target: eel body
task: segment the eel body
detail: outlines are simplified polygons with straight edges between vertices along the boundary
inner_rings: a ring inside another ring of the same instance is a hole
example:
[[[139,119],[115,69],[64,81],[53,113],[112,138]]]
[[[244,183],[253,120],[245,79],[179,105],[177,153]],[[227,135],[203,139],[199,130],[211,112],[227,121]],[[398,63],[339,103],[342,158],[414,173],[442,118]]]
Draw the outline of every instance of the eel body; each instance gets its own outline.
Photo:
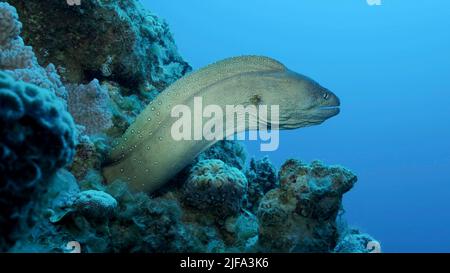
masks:
[[[318,124],[339,113],[339,99],[331,92],[309,78],[291,71],[279,62],[270,58],[259,56],[244,56],[226,59],[210,65],[184,77],[172,84],[147,106],[125,133],[115,144],[109,155],[108,164],[103,168],[103,172],[108,182],[120,179],[126,181],[133,190],[140,191],[153,192],[165,184],[176,174],[194,160],[196,156],[218,140],[175,140],[171,133],[172,126],[178,119],[171,114],[174,107],[178,105],[184,105],[193,110],[195,98],[202,98],[203,107],[210,105],[218,105],[225,109],[227,105],[253,105],[258,108],[262,105],[267,106],[270,113],[270,106],[275,105],[279,106],[279,116],[277,120],[263,119],[257,121],[270,127],[275,125],[280,129],[293,129]],[[234,133],[247,130],[256,130],[247,126],[243,128],[234,128]]]

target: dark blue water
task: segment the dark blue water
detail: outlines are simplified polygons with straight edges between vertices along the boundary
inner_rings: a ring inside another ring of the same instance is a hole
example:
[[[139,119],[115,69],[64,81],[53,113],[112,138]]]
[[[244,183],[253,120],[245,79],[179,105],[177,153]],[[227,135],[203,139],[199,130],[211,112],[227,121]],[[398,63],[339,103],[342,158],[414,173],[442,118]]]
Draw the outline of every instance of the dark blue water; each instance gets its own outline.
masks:
[[[320,126],[281,133],[280,148],[268,155],[277,166],[290,157],[306,160],[319,159],[327,163],[344,165],[358,174],[359,183],[345,198],[346,217],[349,223],[368,232],[380,241],[385,252],[450,252],[450,2],[443,0],[382,1],[382,6],[369,6],[365,0],[323,0],[217,0],[213,1],[193,0],[143,0],[146,6],[168,21],[182,55],[196,69],[217,60],[235,55],[260,54],[276,58],[293,70],[310,76],[339,95],[343,104],[341,114]],[[248,142],[249,154],[260,158],[259,143]]]

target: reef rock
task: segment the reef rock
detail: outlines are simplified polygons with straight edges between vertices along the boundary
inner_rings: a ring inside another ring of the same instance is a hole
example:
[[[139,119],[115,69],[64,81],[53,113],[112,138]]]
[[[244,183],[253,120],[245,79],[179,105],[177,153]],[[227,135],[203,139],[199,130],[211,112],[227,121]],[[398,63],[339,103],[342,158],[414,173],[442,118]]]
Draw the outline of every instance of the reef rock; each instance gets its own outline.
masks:
[[[69,6],[65,1],[43,0],[6,0],[17,8],[24,24],[24,31],[25,41],[36,49],[39,62],[44,64],[53,63],[62,69],[62,76],[71,83],[88,83],[95,78],[112,80],[126,87],[135,88],[142,86],[160,91],[192,68],[180,57],[171,34],[166,23],[151,13],[144,10],[136,0],[113,0],[107,1],[83,0],[79,6]]]
[[[288,160],[282,167],[279,173],[280,187],[269,191],[261,200],[257,213],[260,223],[259,246],[263,251],[274,252],[331,252],[335,247],[339,236],[336,225],[336,218],[340,209],[343,194],[352,188],[357,179],[353,173],[346,169],[336,166],[328,167],[317,161],[312,162],[309,166],[296,160]]]
[[[277,187],[278,185],[278,179],[275,167],[273,166],[268,157],[265,157],[260,160],[251,159],[249,168],[247,169],[245,173],[248,180],[248,190],[246,206],[250,211],[254,212],[257,208],[261,199],[268,191]]]
[[[26,232],[10,251],[15,252],[65,252],[67,243],[71,241],[76,241],[80,243],[82,252],[109,252],[130,253],[141,252],[145,253],[162,252],[191,252],[200,251],[198,240],[192,235],[181,221],[181,208],[176,200],[157,198],[152,198],[142,193],[131,193],[123,183],[116,183],[106,187],[105,192],[91,190],[74,193],[71,197],[66,195],[53,197],[57,200],[61,200],[57,204],[67,204],[70,209],[56,221],[42,219]],[[45,211],[45,205],[40,208]]]
[[[245,147],[240,142],[231,140],[223,140],[216,143],[208,149],[200,154],[197,158],[198,161],[210,159],[218,159],[222,161],[228,165],[236,168],[242,171],[246,165],[247,152],[246,154]]]
[[[381,249],[380,244],[371,236],[365,233],[362,233],[358,230],[349,228],[342,234],[340,239],[333,252],[342,253],[380,253]]]

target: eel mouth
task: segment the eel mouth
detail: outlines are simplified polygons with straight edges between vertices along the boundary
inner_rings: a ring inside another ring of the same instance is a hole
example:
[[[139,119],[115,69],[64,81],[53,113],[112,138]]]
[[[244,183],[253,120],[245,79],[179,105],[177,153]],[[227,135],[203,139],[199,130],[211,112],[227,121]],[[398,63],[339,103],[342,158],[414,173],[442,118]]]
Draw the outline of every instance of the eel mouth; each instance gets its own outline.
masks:
[[[324,106],[319,108],[318,111],[322,117],[323,116],[325,118],[330,118],[339,114],[340,112],[339,104],[334,106]]]

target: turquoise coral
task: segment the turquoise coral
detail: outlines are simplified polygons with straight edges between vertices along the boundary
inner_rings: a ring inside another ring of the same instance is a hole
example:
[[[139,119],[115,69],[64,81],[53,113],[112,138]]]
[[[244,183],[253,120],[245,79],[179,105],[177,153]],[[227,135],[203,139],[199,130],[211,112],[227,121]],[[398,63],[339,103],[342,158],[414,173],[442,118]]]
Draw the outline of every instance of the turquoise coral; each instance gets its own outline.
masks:
[[[2,235],[9,233],[2,229],[9,227],[5,222],[11,221],[12,214],[17,213],[21,206],[27,203],[34,192],[39,188],[44,188],[46,178],[71,161],[75,150],[75,129],[72,117],[68,114],[60,100],[50,91],[28,84],[16,81],[2,71],[0,74],[0,171],[2,175],[0,181],[0,201],[1,205],[0,216]]]

